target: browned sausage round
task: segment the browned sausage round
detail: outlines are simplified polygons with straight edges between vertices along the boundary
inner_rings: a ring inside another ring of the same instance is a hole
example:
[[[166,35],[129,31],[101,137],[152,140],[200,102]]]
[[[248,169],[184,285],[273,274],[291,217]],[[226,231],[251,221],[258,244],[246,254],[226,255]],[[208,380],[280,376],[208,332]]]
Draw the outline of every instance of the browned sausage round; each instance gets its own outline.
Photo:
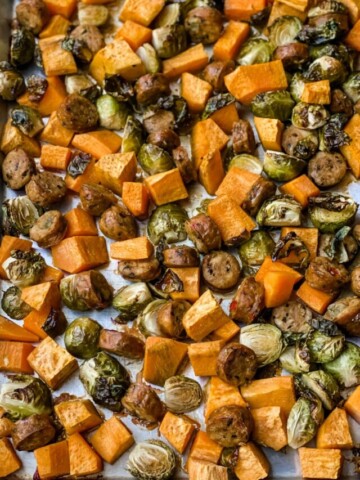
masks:
[[[198,266],[200,262],[199,257],[197,252],[194,248],[184,245],[167,248],[163,252],[163,261],[164,265],[170,268],[175,267],[194,267]]]
[[[230,253],[223,251],[215,251],[208,254],[203,258],[202,267],[202,276],[207,286],[212,290],[220,292],[224,292],[232,290],[237,284],[239,280],[241,271],[240,266],[236,258]]]
[[[257,360],[256,355],[252,349],[238,343],[232,343],[222,348],[217,359],[217,366],[216,368],[217,374],[223,381],[236,386],[240,386],[250,382],[255,375],[257,368]]]
[[[245,444],[248,442],[253,429],[253,420],[250,411],[244,407],[233,405],[219,407],[211,413],[207,421],[206,427],[206,431],[209,437],[223,447],[234,447]]]
[[[143,281],[148,282],[155,279],[160,275],[161,271],[160,265],[159,261],[155,258],[147,260],[118,261],[118,273],[125,279],[131,281]]]
[[[82,208],[91,215],[95,216],[99,216],[107,209],[112,205],[114,205],[117,203],[117,199],[111,190],[106,188],[101,185],[91,184],[85,184],[81,186],[79,194]]]
[[[181,146],[179,146],[172,151],[173,160],[176,166],[179,170],[182,178],[185,184],[187,184],[197,180],[197,175],[195,167],[187,152],[185,148]]]
[[[100,219],[99,226],[102,233],[107,237],[114,240],[122,241],[134,238],[137,234],[137,226],[134,218],[126,208],[120,205],[114,205],[103,212]]]
[[[272,310],[271,322],[283,332],[302,333],[308,332],[310,328],[310,323],[313,316],[311,310],[305,305],[296,301],[290,301],[283,305],[278,307],[277,307]]]
[[[250,124],[247,120],[241,119],[233,124],[232,133],[232,137],[233,151],[238,154],[242,153],[246,153],[253,154],[255,150],[256,146],[254,134],[253,130]]]
[[[130,414],[148,422],[157,422],[165,415],[165,408],[163,404],[153,388],[148,385],[141,383],[136,383],[131,385],[122,399],[122,405]]]
[[[317,134],[312,131],[304,130],[292,125],[284,129],[282,137],[282,147],[285,152],[289,155],[294,156],[301,158],[305,160],[313,156],[317,152],[318,148],[318,138]]]
[[[321,187],[325,188],[333,186],[339,183],[345,176],[347,169],[347,164],[345,158],[339,153],[333,153],[319,152],[313,157],[312,157],[308,164],[308,174],[315,184]]]
[[[31,31],[36,35],[42,30],[49,17],[49,13],[45,3],[41,0],[21,0],[21,2],[17,5],[16,10],[16,15],[17,19],[21,26]]]
[[[331,98],[330,111],[333,113],[344,113],[349,116],[349,117],[353,115],[353,106],[351,101],[349,97],[340,89],[333,89],[331,93]]]
[[[142,359],[144,356],[145,345],[140,336],[130,329],[125,329],[121,331],[102,329],[100,333],[99,342],[99,348],[120,356],[133,359]]]
[[[264,201],[274,195],[276,191],[276,185],[271,181],[261,176],[259,178],[252,187],[250,191],[247,195],[241,206],[248,213],[252,216],[256,216],[260,208]]]
[[[299,42],[294,42],[286,45],[282,45],[277,47],[272,57],[276,60],[281,60],[283,64],[285,69],[297,68],[301,65],[308,59],[309,53],[309,49],[307,45]]]
[[[170,152],[176,148],[180,145],[180,137],[172,130],[168,129],[166,130],[161,130],[154,132],[149,135],[147,139],[147,143],[150,143],[155,145]]]
[[[219,229],[215,222],[208,216],[204,214],[199,214],[185,222],[185,228],[189,238],[194,244],[197,250],[201,253],[207,253],[213,250],[221,248],[221,237]]]
[[[16,148],[8,153],[4,159],[2,165],[2,174],[4,182],[6,183],[8,187],[14,190],[18,190],[24,187],[30,180],[32,176],[36,171],[35,162],[22,148]]]
[[[67,226],[67,222],[61,212],[56,210],[51,210],[46,212],[37,219],[35,223],[31,228],[29,232],[29,235],[32,240],[37,242],[40,247],[44,248],[48,248],[55,245],[61,241],[64,237],[66,232]]]
[[[99,115],[96,106],[86,98],[78,94],[72,94],[67,96],[60,106],[57,111],[57,115],[62,125],[67,128],[79,132],[85,131],[96,127],[99,120]]]
[[[170,90],[169,85],[169,81],[165,75],[161,73],[155,73],[153,74],[149,73],[140,77],[137,81],[135,86],[136,94],[136,99],[138,103],[144,105],[148,105],[157,101],[161,96],[169,94]]]
[[[31,180],[26,184],[25,189],[27,195],[32,202],[42,207],[46,207],[63,199],[66,194],[66,184],[62,178],[50,172],[45,171],[32,176]]]
[[[219,10],[208,6],[199,6],[189,11],[185,18],[184,26],[190,37],[192,42],[196,44],[201,43],[205,45],[215,43],[222,33],[223,25],[222,15]]]
[[[258,316],[265,307],[265,297],[263,285],[257,282],[256,282],[254,277],[246,277],[240,285],[230,305],[230,317],[235,320],[248,324],[252,323]]]
[[[351,289],[354,294],[360,297],[360,266],[356,267],[356,269],[355,267],[351,273]]]
[[[224,83],[224,77],[230,73],[235,69],[235,63],[232,61],[215,61],[208,64],[205,68],[202,74],[202,78],[206,81],[211,84],[215,91],[227,91]]]
[[[184,333],[184,328],[182,323],[182,319],[184,315],[191,305],[187,301],[181,300],[170,300],[160,307],[157,314],[157,322],[162,332],[167,336],[174,338],[181,338]]]
[[[11,435],[15,449],[22,451],[32,451],[47,444],[55,437],[56,431],[47,415],[34,414],[27,418],[16,422],[12,430]]]
[[[173,130],[175,126],[175,119],[174,115],[171,111],[163,110],[158,110],[157,112],[143,120],[144,127],[148,134],[150,134],[158,131],[167,130]]]
[[[311,261],[305,273],[305,279],[310,285],[312,287],[327,293],[337,293],[344,285],[350,281],[350,276],[345,267],[337,262],[325,257],[317,257]]]
[[[70,37],[80,41],[89,49],[92,54],[94,54],[104,47],[105,43],[103,35],[97,27],[92,25],[79,25],[71,32]]]

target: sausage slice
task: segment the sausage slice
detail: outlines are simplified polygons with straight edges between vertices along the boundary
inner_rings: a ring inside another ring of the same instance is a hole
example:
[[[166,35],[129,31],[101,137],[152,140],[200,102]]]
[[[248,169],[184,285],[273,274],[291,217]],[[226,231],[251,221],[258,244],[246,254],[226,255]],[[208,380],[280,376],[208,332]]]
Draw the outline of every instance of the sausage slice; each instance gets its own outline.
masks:
[[[239,281],[241,271],[240,266],[236,258],[230,253],[223,251],[216,251],[206,255],[205,256],[202,263],[202,275],[205,282],[211,290],[224,292],[233,289]]]
[[[218,408],[211,413],[208,419],[206,427],[206,431],[210,438],[219,444],[224,447],[235,447],[247,443],[253,430],[253,420],[249,410],[247,408],[234,405],[229,405]]]
[[[257,360],[256,355],[253,350],[244,345],[237,343],[231,343],[223,348],[220,352],[217,361],[217,375],[226,382],[236,386],[241,386],[251,381],[255,374],[257,369]]]

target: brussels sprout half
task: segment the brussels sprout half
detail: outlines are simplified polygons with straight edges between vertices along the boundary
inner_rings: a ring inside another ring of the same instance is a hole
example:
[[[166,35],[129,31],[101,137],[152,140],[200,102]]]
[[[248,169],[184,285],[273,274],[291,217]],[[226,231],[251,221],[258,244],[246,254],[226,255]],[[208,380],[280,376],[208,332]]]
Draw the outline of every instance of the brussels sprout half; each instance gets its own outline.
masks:
[[[65,348],[74,356],[78,358],[87,359],[94,357],[98,353],[99,349],[98,345],[100,334],[102,328],[100,324],[91,318],[81,317],[74,320],[66,329],[64,337]]]
[[[5,101],[14,101],[18,96],[22,94],[25,89],[25,84],[24,79],[21,73],[16,70],[11,64],[3,60],[0,64],[0,98]]]
[[[345,342],[345,337],[342,335],[335,335],[333,336],[327,335],[317,330],[310,333],[306,341],[307,346],[309,349],[311,358],[313,362],[320,363],[326,363],[331,361],[337,358],[340,354],[344,348]]]
[[[176,456],[173,450],[163,442],[159,440],[148,440],[137,444],[130,454],[127,463],[127,468],[133,476],[140,480],[166,480],[172,478],[176,468]]]
[[[296,127],[307,130],[314,130],[325,125],[325,124],[330,116],[329,112],[321,105],[304,103],[305,102],[299,102],[293,109],[291,118],[292,124]]]
[[[291,409],[287,422],[287,428],[288,444],[291,448],[296,449],[301,447],[313,439],[320,425],[323,422],[324,416],[321,400],[317,399],[310,400],[310,399],[300,397]]]
[[[273,180],[280,182],[284,182],[289,181],[295,178],[300,175],[305,168],[307,163],[303,160],[294,156],[291,156],[281,152],[267,150],[265,153],[263,167],[266,174]]]
[[[36,205],[25,195],[5,200],[2,205],[2,229],[5,234],[15,236],[19,236],[19,234],[28,235],[31,228],[42,214],[43,212],[42,208]]]
[[[192,379],[182,375],[179,375],[168,378],[165,382],[164,387],[164,401],[167,408],[171,411],[178,414],[189,412],[199,407],[203,399],[203,392],[199,383]]]
[[[346,81],[342,84],[342,88],[347,95],[352,101],[353,103],[357,103],[360,99],[360,72],[355,72],[351,74],[350,74]]]
[[[309,208],[308,208],[310,219],[316,228],[317,228],[323,233],[331,233],[335,232],[347,224],[351,223],[357,211],[358,206],[352,198],[341,194],[329,192],[325,192],[316,197],[310,197],[309,202]]]
[[[16,126],[20,130],[26,135],[30,137],[34,137],[44,128],[44,124],[41,116],[38,111],[30,107],[26,106],[17,106],[11,110],[10,114],[12,121],[12,125]]]
[[[333,376],[326,372],[322,370],[316,370],[302,375],[301,380],[307,388],[308,388],[316,395],[317,395],[322,402],[325,409],[329,410],[333,410],[337,404],[341,400],[339,386]]]
[[[170,170],[170,169],[174,168],[174,164],[171,155],[165,150],[161,148],[156,145],[148,143],[144,143],[141,147],[138,156],[138,160],[140,164],[144,171],[150,175],[152,175]]]
[[[323,365],[324,370],[328,373],[332,375],[341,387],[349,388],[360,384],[360,346],[350,342],[345,342],[345,346],[342,352],[336,359]]]
[[[144,134],[143,130],[142,125],[134,116],[128,115],[126,121],[123,133],[123,137],[121,147],[121,153],[129,152],[133,152],[137,155],[144,141]]]
[[[230,170],[231,167],[235,166],[249,171],[260,175],[263,169],[263,165],[261,161],[256,157],[252,155],[248,154],[240,154],[233,157],[230,161],[227,166],[227,170]]]
[[[156,51],[152,45],[148,43],[146,43],[139,47],[139,49],[135,52],[139,56],[143,63],[147,72],[150,73],[156,73],[160,71],[161,67],[161,62]],[[173,4],[168,6],[174,6],[179,4]]]
[[[252,101],[250,107],[252,112],[255,116],[267,118],[275,118],[284,121],[288,120],[291,116],[293,108],[295,104],[294,100],[291,98],[291,94],[287,91],[283,90],[284,91],[269,91],[256,95]]]
[[[307,81],[307,80],[303,75],[302,73],[298,72],[296,72],[292,77],[290,82],[289,89],[290,93],[292,97],[296,102],[300,102],[301,101],[301,97],[304,89],[304,86]]]
[[[236,60],[239,65],[251,65],[255,64],[266,63],[271,60],[274,49],[274,47],[269,41],[262,38],[251,38],[245,42],[241,48]]]
[[[185,227],[185,223],[188,218],[186,211],[181,207],[174,203],[170,204],[164,205],[155,209],[150,218],[148,224],[148,234],[152,242],[156,245],[162,240],[168,243],[173,243],[183,241],[187,238]]]
[[[239,248],[239,255],[242,263],[248,266],[260,266],[264,260],[267,256],[271,256],[275,247],[275,243],[271,236],[266,231],[259,230],[252,233],[250,239],[243,243]]]
[[[181,18],[181,3],[172,3],[165,6],[155,20],[154,23],[155,28],[170,26],[180,22]]]
[[[137,317],[153,299],[150,291],[146,283],[142,282],[132,284],[122,287],[114,296],[112,303],[113,308],[120,312],[119,317],[124,321],[130,321]]]
[[[295,374],[305,372],[309,372],[311,365],[309,356],[305,354],[304,349],[297,345],[287,347],[282,353],[279,358],[282,368],[286,369],[289,373]]]
[[[235,102],[235,99],[231,94],[227,93],[220,93],[220,94],[210,97],[206,104],[205,108],[202,114],[202,118],[205,119],[209,117],[215,112],[220,109],[230,104]]]
[[[32,32],[24,28],[17,28],[11,32],[10,55],[10,63],[14,66],[22,66],[28,64],[33,59],[35,46],[35,38]]]
[[[267,365],[275,361],[279,358],[284,347],[282,337],[282,332],[276,327],[270,324],[251,324],[253,325],[248,325],[242,328],[240,334],[240,343],[252,349],[255,353],[260,367]]]
[[[179,54],[184,51],[187,47],[187,38],[186,31],[184,26],[180,24],[174,24],[154,29],[152,32],[152,43],[158,55],[162,59],[167,59]]]
[[[163,336],[163,332],[158,324],[158,313],[160,309],[167,301],[163,299],[157,299],[150,302],[139,315],[136,322],[137,325],[142,334],[146,337],[153,336]]]
[[[98,111],[100,122],[100,126],[111,130],[118,130],[123,129],[126,123],[126,119],[130,113],[130,109],[126,102],[119,103],[115,98],[110,95],[103,95],[98,98],[96,102],[96,106]]]
[[[296,201],[293,197],[286,195],[275,195],[264,202],[259,211],[256,218],[257,223],[261,226],[277,227],[290,226],[301,226],[301,212],[302,208],[299,202]]]
[[[339,23],[332,19],[319,26],[306,25],[299,31],[296,37],[299,41],[306,43],[310,45],[322,45],[332,41],[336,41],[342,36],[344,32],[342,28]]]
[[[33,250],[27,251],[17,250],[13,250],[10,255],[10,256],[2,265],[2,267],[5,271],[9,280],[14,285],[21,288],[39,283],[41,276],[42,276],[46,266],[45,262],[42,256]]]
[[[8,316],[13,319],[18,320],[22,319],[31,312],[32,308],[21,299],[22,290],[16,286],[12,286],[3,293],[1,301],[1,307]]]
[[[273,45],[277,47],[286,45],[290,43],[294,42],[297,36],[301,30],[303,25],[301,21],[298,17],[287,15],[278,18],[273,22],[269,28],[269,39]]]
[[[339,60],[335,58],[328,55],[325,55],[318,58],[311,63],[306,73],[307,80],[311,81],[328,80],[332,83],[341,83],[345,80],[347,72],[345,67],[343,63]]]

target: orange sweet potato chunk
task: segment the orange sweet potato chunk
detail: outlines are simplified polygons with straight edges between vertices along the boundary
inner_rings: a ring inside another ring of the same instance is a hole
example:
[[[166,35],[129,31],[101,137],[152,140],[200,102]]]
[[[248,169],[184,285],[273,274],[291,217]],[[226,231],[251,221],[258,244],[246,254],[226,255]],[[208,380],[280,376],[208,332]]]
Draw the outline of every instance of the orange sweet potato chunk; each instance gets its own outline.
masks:
[[[67,212],[64,216],[67,222],[66,238],[76,236],[94,236],[98,235],[98,232],[96,224],[92,216],[84,210],[77,207]]]
[[[101,236],[73,236],[65,239],[55,246],[52,249],[53,262],[55,266],[69,273],[76,273],[96,267],[108,262],[109,260],[105,238]]]
[[[9,341],[0,341],[0,371],[15,373],[33,374],[33,369],[30,365],[27,359],[28,357],[34,349],[34,346],[28,343]]]
[[[132,434],[119,418],[113,416],[103,423],[100,427],[90,438],[90,442],[99,455],[108,463],[112,464],[126,451],[133,445],[134,439]]]
[[[1,458],[0,467],[0,477],[5,478],[20,469],[22,465],[21,461],[18,457],[10,441],[6,438],[0,438],[0,460]]]

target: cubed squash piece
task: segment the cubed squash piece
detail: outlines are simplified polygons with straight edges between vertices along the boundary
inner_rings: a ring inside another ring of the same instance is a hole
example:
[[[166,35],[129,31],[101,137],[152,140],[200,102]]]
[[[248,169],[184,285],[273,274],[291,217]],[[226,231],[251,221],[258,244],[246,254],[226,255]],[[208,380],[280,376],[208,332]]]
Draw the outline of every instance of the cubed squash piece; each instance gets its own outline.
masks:
[[[143,378],[148,382],[158,385],[163,386],[167,378],[175,375],[186,355],[188,346],[185,344],[171,339],[159,337],[148,337],[146,340],[143,373]]]
[[[87,399],[74,399],[72,400],[64,401],[57,404],[54,408],[56,414],[59,421],[64,428],[67,434],[70,435],[90,430],[102,423],[102,420],[92,402]]]
[[[311,228],[289,227],[283,227],[281,230],[281,238],[283,238],[291,232],[295,233],[297,237],[299,237],[308,249],[311,261],[317,256],[318,245],[319,233],[317,228]],[[291,252],[287,257],[281,259],[282,262],[288,264],[298,264],[301,259],[295,252]]]
[[[41,150],[40,162],[41,166],[47,169],[66,170],[71,158],[72,153],[70,149],[66,147],[50,145],[42,145]]]
[[[99,473],[103,470],[103,465],[102,460],[100,457],[91,447],[81,435],[80,433],[74,433],[68,437],[69,462],[70,464],[70,475],[81,476],[93,475]]]
[[[33,374],[33,369],[31,365],[28,360],[28,356],[34,351],[34,346],[29,343],[10,341],[0,341],[0,371],[15,373]]]
[[[209,151],[202,159],[199,169],[199,181],[204,187],[208,194],[214,195],[222,181],[225,175],[222,157],[219,150]]]
[[[227,61],[230,60],[234,60],[241,46],[249,35],[250,31],[250,25],[247,23],[230,20],[224,32],[220,38],[216,42],[213,49],[214,58],[217,60]]]
[[[94,236],[98,235],[98,232],[96,224],[92,216],[87,212],[81,208],[76,207],[66,213],[64,216],[67,222],[66,238],[76,236]]]
[[[281,60],[277,60],[266,63],[240,66],[233,72],[225,76],[224,80],[227,88],[232,95],[240,102],[246,105],[250,103],[255,96],[260,93],[271,90],[279,90],[286,89],[288,85],[284,68]]]
[[[124,182],[122,189],[122,199],[125,205],[134,216],[139,217],[146,217],[148,213],[149,207],[149,194],[147,189],[143,183],[137,182]]]
[[[137,237],[137,238],[121,241],[113,242],[110,246],[110,258],[118,260],[143,260],[148,259],[153,256],[154,250],[153,245],[146,236]]]
[[[19,238],[7,235],[3,235],[0,248],[0,277],[3,279],[7,279],[7,275],[2,267],[3,262],[8,259],[10,255],[12,250],[18,250],[29,251],[32,247],[32,242],[28,240]]]
[[[122,186],[125,181],[133,181],[136,175],[137,163],[135,152],[127,152],[125,153],[119,153],[104,155],[95,163],[95,170],[97,171],[100,182],[106,187],[119,194],[122,194]]]
[[[0,150],[6,155],[12,150],[19,147],[26,151],[31,157],[39,157],[41,152],[40,143],[34,138],[29,137],[22,133],[17,127],[13,126],[10,118],[6,123],[2,134]]]
[[[295,284],[297,280],[295,276],[291,272],[277,271],[268,271],[265,275],[263,281],[263,285],[265,293],[265,304],[266,308],[274,308],[283,305],[289,301]]]
[[[126,0],[120,13],[120,20],[124,22],[128,20],[131,20],[145,26],[151,25],[150,24],[160,12],[163,8],[165,4],[165,0],[151,0],[145,4],[142,0]]]
[[[346,159],[351,170],[356,179],[360,178],[360,114],[354,114],[344,128],[344,131],[351,137],[351,142],[347,145],[340,147],[340,150]]]
[[[30,332],[31,332],[37,336],[42,339],[46,338],[47,336],[46,332],[42,328],[44,324],[48,318],[51,311],[51,305],[45,305],[40,311],[33,310],[24,318],[23,323],[24,328]]]
[[[248,196],[256,182],[257,182],[260,176],[257,174],[241,168],[234,166],[229,169],[216,192],[216,196],[227,195],[233,199],[240,207]]]
[[[203,431],[198,431],[192,444],[189,456],[190,459],[194,459],[202,461],[216,464],[219,460],[222,452],[222,448],[219,444],[215,442]]]
[[[342,408],[335,408],[328,416],[321,425],[318,430],[316,440],[316,447],[320,449],[351,449],[354,445],[350,431],[346,410]]]
[[[51,15],[62,15],[67,18],[71,17],[75,10],[77,2],[76,0],[43,0],[46,5]]]
[[[298,272],[280,261],[272,261],[271,257],[267,256],[255,276],[255,280],[260,283],[263,283],[265,276],[269,271],[276,272],[280,271],[286,273],[293,275],[295,280],[297,281],[301,280],[303,276]]]
[[[0,477],[5,478],[20,469],[22,465],[21,461],[18,457],[10,441],[6,438],[0,438],[0,460],[1,458],[0,467]]]
[[[97,130],[93,131],[79,134],[75,135],[71,143],[73,147],[82,151],[88,153],[95,158],[98,159],[106,155],[118,152],[122,142],[122,138],[114,132],[109,130]]]
[[[145,178],[144,182],[154,203],[158,206],[188,198],[188,193],[178,168],[159,173]]]
[[[215,376],[217,373],[217,359],[223,345],[223,341],[217,340],[215,341],[203,342],[190,344],[188,347],[188,353],[191,365],[196,376]]]
[[[47,23],[46,25],[41,31],[39,35],[40,39],[51,37],[57,35],[66,35],[71,23],[68,19],[61,15],[53,15]]]
[[[229,321],[229,317],[225,313],[216,299],[210,290],[207,290],[190,308],[185,314],[182,321],[187,334],[191,338],[196,341],[199,342],[213,331],[225,324]]]
[[[69,273],[76,273],[96,267],[106,263],[109,261],[105,238],[101,236],[73,236],[65,239],[55,246],[52,249],[53,262],[55,266]]]
[[[247,385],[241,387],[241,394],[245,400],[249,405],[251,409],[273,406],[280,407],[286,416],[287,417],[296,400],[294,386],[294,380],[292,376],[283,376],[277,377],[254,380]]]
[[[224,480],[228,480],[228,468],[224,467],[207,462],[198,461],[190,458],[187,463],[187,469],[189,477],[189,480],[209,479]]]
[[[327,308],[334,299],[335,298],[333,294],[330,294],[314,288],[310,286],[308,282],[304,281],[296,293],[298,298],[304,302],[310,308],[321,315],[324,314]]]
[[[356,388],[348,398],[345,403],[344,407],[348,414],[352,416],[359,424],[360,422],[360,386],[357,386]]]
[[[191,137],[191,144],[192,156],[193,156],[196,169],[198,169],[203,159],[208,153],[210,151],[222,150],[226,145],[229,139],[228,137],[218,126],[212,119],[207,119],[196,123],[192,130]]]
[[[26,287],[22,289],[21,299],[29,305],[34,309],[40,311],[46,304],[54,308],[59,308],[60,304],[60,296],[59,287],[56,283],[52,282],[46,282]]]
[[[360,51],[360,22],[358,19],[355,24],[349,32],[345,38],[344,43],[345,43],[350,47],[357,51]],[[359,6],[360,8],[360,4],[359,2]]]
[[[224,9],[225,16],[228,18],[238,20],[250,20],[251,16],[261,11],[265,8],[267,3],[266,0],[225,0]]]
[[[48,83],[45,93],[39,102],[32,102],[29,97],[29,92],[26,92],[21,96],[16,99],[19,104],[28,106],[38,111],[42,117],[46,117],[52,114],[56,110],[57,110],[66,97],[67,93],[63,81],[57,76],[51,76],[46,78]]]
[[[173,268],[171,269],[180,279],[183,285],[183,291],[170,293],[170,295],[173,300],[186,300],[192,303],[199,299],[200,295],[200,267],[180,267],[178,268]]]
[[[195,424],[190,419],[185,416],[180,415],[176,415],[170,412],[167,412],[162,421],[160,425],[159,431],[174,448],[181,454],[185,451],[190,440],[195,430]]]
[[[46,76],[59,76],[72,74],[77,72],[77,66],[74,57],[72,53],[62,48],[62,42],[66,36],[62,35],[56,35],[56,36],[45,38],[39,41],[39,45],[42,57],[42,59]]]
[[[38,473],[41,479],[52,479],[61,477],[70,473],[70,465],[68,444],[67,440],[63,440],[34,450],[34,455],[36,460]]]
[[[322,81],[310,82],[304,84],[304,88],[302,92],[301,99],[302,102],[316,104],[325,105],[330,104],[331,98],[331,91],[330,84],[329,80],[320,80]]]
[[[63,127],[60,121],[57,116],[56,111],[52,112],[48,122],[45,127],[40,136],[40,140],[51,144],[66,147],[70,144],[74,135],[74,131]]]
[[[129,44],[131,48],[135,51],[143,44],[151,41],[152,34],[152,30],[142,25],[131,20],[126,20],[122,25],[115,35],[115,39],[123,39]]]
[[[307,12],[302,12],[286,4],[279,0],[280,1],[276,0],[272,3],[270,15],[268,20],[267,27],[272,25],[276,19],[285,16],[295,16],[304,22],[307,17]]]
[[[39,337],[31,333],[24,328],[8,319],[0,315],[0,340],[10,341],[29,342],[37,342],[39,339]]]
[[[195,72],[200,70],[208,64],[209,60],[208,55],[202,44],[200,43],[173,57],[169,59],[163,60],[163,72],[167,77],[171,79],[179,76],[185,72]]]
[[[280,120],[271,118],[254,117],[254,123],[260,140],[265,150],[282,151],[281,141],[284,128],[284,124]]]
[[[181,95],[186,101],[188,105],[190,111],[194,113],[199,113],[203,111],[210,96],[212,92],[212,86],[207,82],[198,77],[187,72],[184,72],[181,77]]]
[[[271,407],[264,407],[250,410],[254,421],[254,427],[252,435],[252,438],[255,443],[274,449],[275,451],[279,451],[287,445],[287,433],[286,418],[280,407],[276,406]]]
[[[204,414],[206,421],[213,411],[220,407],[230,405],[234,405],[243,407],[247,407],[247,404],[240,394],[239,390],[236,386],[228,384],[216,376],[212,376],[207,386],[207,396]]]
[[[125,452],[133,445],[134,439],[132,434],[121,420],[117,416],[112,416],[110,419],[106,420],[90,438],[90,442],[99,455],[108,463],[112,464]]]
[[[323,449],[302,447],[298,449],[302,475],[304,478],[319,479],[333,479],[335,480],[339,478],[343,461],[340,449]]]
[[[78,368],[77,360],[71,355],[65,349],[59,345],[51,338],[48,337],[42,341],[28,357],[28,361],[30,365],[35,371],[49,387],[55,390]]]
[[[261,450],[257,447],[251,442],[246,443],[248,444],[242,445],[239,449],[238,460],[234,471],[236,476],[240,480],[259,480],[267,478],[269,474],[270,469],[270,465],[267,459]]]
[[[235,103],[231,103],[221,108],[213,113],[209,118],[214,121],[225,133],[229,135],[232,133],[233,125],[239,120],[239,116],[236,105]]]
[[[209,339],[213,341],[216,340],[221,340],[226,343],[234,337],[240,332],[240,328],[236,323],[231,320],[225,324],[212,332],[209,337]]]

